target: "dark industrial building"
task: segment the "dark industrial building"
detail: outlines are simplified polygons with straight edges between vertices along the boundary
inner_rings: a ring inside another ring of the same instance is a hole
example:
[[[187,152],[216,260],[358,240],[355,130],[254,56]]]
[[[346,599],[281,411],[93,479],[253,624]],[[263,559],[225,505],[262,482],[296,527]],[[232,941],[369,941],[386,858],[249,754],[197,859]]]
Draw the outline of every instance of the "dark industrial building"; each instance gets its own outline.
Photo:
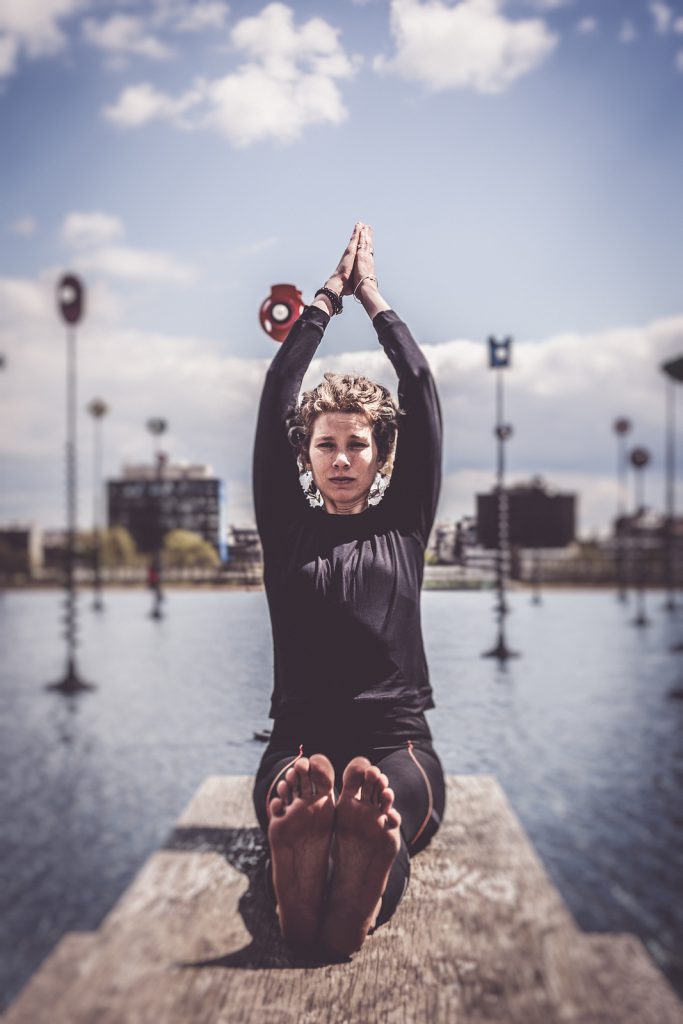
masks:
[[[223,485],[208,466],[176,464],[160,465],[124,466],[121,478],[107,482],[109,526],[123,526],[129,531],[140,551],[147,553],[154,551],[163,541],[163,537],[172,530],[181,529],[197,533],[217,550],[222,560],[227,559],[226,532],[223,521]]]
[[[525,548],[561,548],[574,542],[576,530],[576,494],[549,493],[540,479],[534,479],[528,484],[521,484],[506,488],[507,504],[507,537],[509,545]],[[498,546],[498,532],[499,500],[495,487],[490,494],[477,495],[477,542],[485,548],[494,549]]]

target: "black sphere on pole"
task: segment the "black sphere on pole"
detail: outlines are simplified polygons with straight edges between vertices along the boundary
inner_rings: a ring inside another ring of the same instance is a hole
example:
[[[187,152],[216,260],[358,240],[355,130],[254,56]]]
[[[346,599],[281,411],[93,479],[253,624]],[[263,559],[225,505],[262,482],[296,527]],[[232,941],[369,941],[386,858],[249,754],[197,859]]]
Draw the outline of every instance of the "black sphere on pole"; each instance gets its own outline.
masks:
[[[76,661],[77,633],[77,595],[75,581],[77,526],[77,365],[76,326],[82,319],[85,302],[84,288],[79,278],[72,274],[66,274],[60,280],[57,287],[57,300],[59,312],[67,327],[66,402],[66,506],[67,516],[64,584],[65,594],[65,637],[67,648],[65,675],[57,682],[47,687],[70,696],[91,689],[92,685],[81,679],[78,673]]]

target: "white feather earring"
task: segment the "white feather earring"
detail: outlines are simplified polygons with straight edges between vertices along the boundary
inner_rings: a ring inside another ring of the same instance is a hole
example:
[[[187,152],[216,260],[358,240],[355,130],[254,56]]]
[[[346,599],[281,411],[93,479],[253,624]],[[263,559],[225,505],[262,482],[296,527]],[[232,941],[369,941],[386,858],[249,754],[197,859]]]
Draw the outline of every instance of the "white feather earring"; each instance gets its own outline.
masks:
[[[311,470],[307,470],[300,454],[297,458],[297,465],[299,472],[299,481],[307,501],[311,507],[316,508],[323,506],[323,498],[313,479],[313,475]]]
[[[383,497],[385,492],[389,485],[390,481],[390,477],[383,475],[379,470],[376,474],[368,496],[368,505],[374,506],[379,504]]]

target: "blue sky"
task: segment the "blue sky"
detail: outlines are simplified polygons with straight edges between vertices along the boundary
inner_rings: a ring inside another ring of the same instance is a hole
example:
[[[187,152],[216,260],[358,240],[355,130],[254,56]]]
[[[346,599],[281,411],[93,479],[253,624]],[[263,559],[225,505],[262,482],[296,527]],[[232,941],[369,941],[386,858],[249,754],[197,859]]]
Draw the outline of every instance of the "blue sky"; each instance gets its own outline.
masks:
[[[211,462],[228,483],[230,520],[249,521],[249,458],[257,392],[273,344],[258,327],[257,308],[275,281],[296,282],[307,299],[332,270],[356,218],[373,224],[381,289],[429,353],[444,400],[447,442],[442,517],[472,512],[474,490],[490,486],[492,387],[484,362],[484,339],[491,332],[515,335],[515,368],[509,374],[509,415],[517,430],[509,454],[513,478],[542,472],[555,486],[581,489],[581,527],[603,531],[616,501],[611,418],[626,412],[636,423],[633,439],[652,447],[651,504],[662,507],[662,359],[683,351],[679,240],[683,234],[683,3],[585,0],[378,0],[271,4],[177,0],[111,3],[94,0],[0,0],[0,343],[8,361],[2,377],[2,520],[34,520],[47,527],[60,521],[63,337],[50,291],[62,270],[76,268],[89,286],[89,307],[80,338],[82,404],[99,393],[113,405],[107,424],[107,471],[149,455],[143,425],[149,414],[168,416],[172,457]],[[330,325],[324,344],[331,362],[386,374],[369,322],[355,306]],[[90,426],[82,414],[83,508],[88,500]]]

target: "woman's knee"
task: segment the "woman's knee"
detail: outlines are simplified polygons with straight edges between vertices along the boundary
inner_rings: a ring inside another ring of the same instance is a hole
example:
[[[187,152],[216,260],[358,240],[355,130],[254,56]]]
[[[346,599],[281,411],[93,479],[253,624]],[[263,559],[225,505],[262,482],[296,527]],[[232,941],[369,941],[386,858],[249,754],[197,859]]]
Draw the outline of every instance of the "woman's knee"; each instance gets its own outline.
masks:
[[[445,781],[440,761],[430,744],[416,745],[409,743],[405,747],[393,752],[377,763],[388,777],[389,783],[395,794],[395,805],[402,818],[402,829],[411,855],[424,848],[439,828],[445,809]]]

